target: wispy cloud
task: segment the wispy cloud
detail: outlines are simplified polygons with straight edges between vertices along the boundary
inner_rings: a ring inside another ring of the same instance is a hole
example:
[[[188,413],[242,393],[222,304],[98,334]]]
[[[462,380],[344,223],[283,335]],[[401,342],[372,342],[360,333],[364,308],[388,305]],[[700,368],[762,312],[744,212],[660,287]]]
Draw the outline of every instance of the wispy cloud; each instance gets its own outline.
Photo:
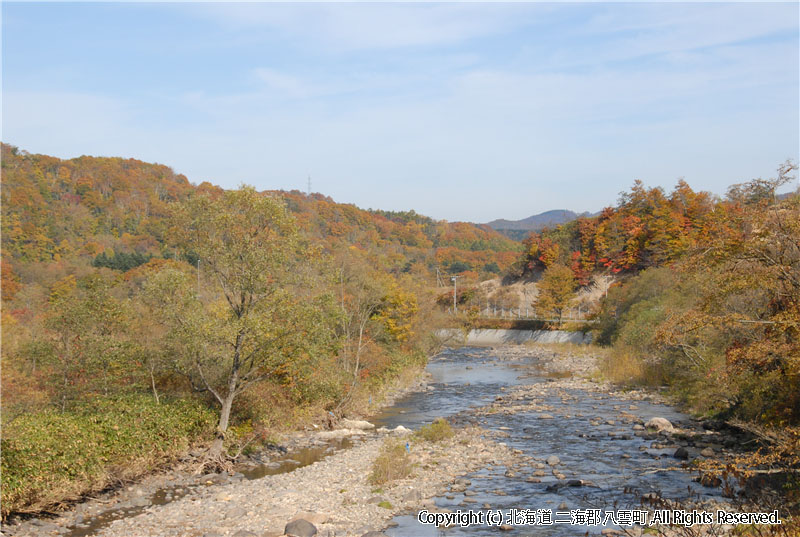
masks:
[[[258,67],[253,70],[255,76],[269,89],[279,91],[294,97],[303,97],[309,95],[312,91],[312,87],[295,76],[284,73],[277,70],[263,67]]]
[[[488,4],[429,4],[425,3],[395,4],[354,3],[340,4],[268,4],[246,3],[242,4],[211,4],[199,6],[191,11],[234,29],[253,28],[269,29],[301,42],[317,45],[321,43],[338,51],[346,50],[443,45],[458,43],[467,40],[492,35],[520,27],[535,18],[530,6],[507,4],[501,9],[494,9]],[[552,9],[545,5],[535,6],[535,11],[545,12]]]
[[[44,14],[38,12],[23,32],[9,34],[23,61],[4,64],[4,129],[9,141],[27,149],[67,156],[86,153],[123,155],[168,163],[195,181],[209,180],[231,187],[243,181],[265,188],[302,188],[309,172],[317,188],[336,199],[370,207],[415,209],[436,217],[485,221],[501,216],[517,218],[554,207],[597,210],[637,178],[669,187],[682,175],[695,187],[722,192],[727,184],[770,173],[786,157],[798,157],[799,89],[797,5],[705,4],[602,4],[194,4],[146,6],[136,10],[142,20],[110,20],[106,34],[172,17],[178,37],[159,33],[146,50],[121,45],[104,50],[62,42],[59,69],[47,64],[53,45],[36,33]],[[113,65],[126,65],[124,88],[104,73]],[[67,23],[72,34],[80,35],[81,14]],[[57,73],[95,74],[91,88],[81,78]]]

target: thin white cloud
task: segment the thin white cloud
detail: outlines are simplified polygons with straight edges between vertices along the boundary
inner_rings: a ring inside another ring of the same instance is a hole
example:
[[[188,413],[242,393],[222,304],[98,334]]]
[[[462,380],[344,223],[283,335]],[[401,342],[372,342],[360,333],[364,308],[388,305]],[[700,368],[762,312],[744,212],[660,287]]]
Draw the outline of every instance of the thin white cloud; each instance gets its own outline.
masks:
[[[253,70],[254,75],[269,89],[273,89],[293,97],[303,97],[312,93],[312,88],[306,83],[302,81],[297,77],[274,69],[264,67],[260,67]]]
[[[309,172],[317,189],[339,200],[373,207],[414,210],[437,217],[486,221],[499,217],[521,217],[553,207],[597,210],[637,178],[670,187],[681,174],[695,187],[722,192],[728,183],[768,174],[785,158],[798,156],[797,41],[764,38],[787,29],[797,31],[796,18],[785,22],[776,11],[734,6],[591,6],[597,16],[563,22],[582,6],[402,5],[268,5],[184,7],[214,18],[248,42],[266,36],[287,48],[240,65],[240,80],[142,101],[66,92],[5,92],[3,124],[8,141],[26,149],[68,157],[83,153],[129,156],[168,164],[197,182],[206,180],[232,187],[244,181],[262,188],[302,188]],[[525,26],[525,39],[507,39],[507,34]],[[491,36],[485,43],[462,45],[465,40]],[[545,27],[558,18],[557,35]]]
[[[195,14],[212,19],[232,29],[255,28],[262,27],[303,42],[319,44],[338,50],[386,48],[453,44],[477,37],[492,35],[520,26],[531,19],[531,5],[506,5],[501,9],[485,4],[429,4],[425,3],[403,4],[333,4],[321,3],[309,4],[299,3],[291,4],[250,3],[246,4],[205,4],[192,7]],[[551,7],[541,5],[533,7],[538,11],[548,11]]]

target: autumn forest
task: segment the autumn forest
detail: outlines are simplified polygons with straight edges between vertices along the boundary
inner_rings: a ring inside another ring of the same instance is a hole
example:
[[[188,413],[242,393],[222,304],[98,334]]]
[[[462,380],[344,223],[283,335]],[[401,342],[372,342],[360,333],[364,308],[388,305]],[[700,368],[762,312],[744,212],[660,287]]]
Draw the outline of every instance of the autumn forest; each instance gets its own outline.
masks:
[[[436,329],[474,327],[513,284],[535,284],[536,294],[530,304],[506,296],[504,306],[520,315],[528,306],[552,328],[588,330],[607,353],[601,370],[605,379],[624,385],[664,386],[694,414],[738,421],[780,439],[770,457],[784,465],[795,465],[800,427],[800,197],[796,191],[781,195],[796,178],[794,162],[781,164],[774,177],[733,185],[723,194],[696,191],[681,179],[670,192],[637,182],[602,212],[533,233],[519,243],[483,225],[440,221],[415,213],[366,210],[312,192],[258,191],[248,185],[229,191],[206,182],[196,185],[166,166],[121,158],[81,157],[65,161],[2,144],[2,497],[3,515],[44,510],[122,479],[133,479],[201,444],[208,447],[209,464],[222,464],[244,450],[270,443],[276,433],[333,416],[365,411],[391,385],[420,370],[439,347]],[[581,293],[586,294],[603,277],[605,291],[583,305],[579,320],[565,317]],[[454,298],[450,277],[458,276],[459,288]]]

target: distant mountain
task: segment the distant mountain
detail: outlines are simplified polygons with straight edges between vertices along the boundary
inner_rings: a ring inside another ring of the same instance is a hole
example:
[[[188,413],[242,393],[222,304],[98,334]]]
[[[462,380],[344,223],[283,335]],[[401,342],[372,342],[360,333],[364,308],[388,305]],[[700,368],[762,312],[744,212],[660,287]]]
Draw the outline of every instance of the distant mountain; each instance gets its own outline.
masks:
[[[550,227],[577,219],[578,217],[588,215],[588,213],[579,214],[569,210],[551,210],[520,220],[510,220],[500,219],[489,222],[487,225],[496,230],[516,230],[537,231],[546,227]]]
[[[514,220],[498,219],[485,224],[492,228],[515,240],[523,240],[531,231],[539,231],[546,227],[553,227],[576,219],[585,216],[592,216],[587,212],[579,214],[569,210],[551,210],[520,220]]]

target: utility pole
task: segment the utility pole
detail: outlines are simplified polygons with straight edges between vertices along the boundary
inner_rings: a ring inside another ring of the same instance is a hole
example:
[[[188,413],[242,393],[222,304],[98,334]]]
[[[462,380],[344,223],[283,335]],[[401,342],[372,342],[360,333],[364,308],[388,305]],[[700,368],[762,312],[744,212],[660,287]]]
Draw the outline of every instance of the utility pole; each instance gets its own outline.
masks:
[[[307,194],[310,198],[311,190],[311,178],[309,173],[307,183]]]
[[[453,280],[454,287],[453,296],[453,300],[454,314],[457,315],[457,280],[458,276],[456,275],[451,277],[452,282]]]

